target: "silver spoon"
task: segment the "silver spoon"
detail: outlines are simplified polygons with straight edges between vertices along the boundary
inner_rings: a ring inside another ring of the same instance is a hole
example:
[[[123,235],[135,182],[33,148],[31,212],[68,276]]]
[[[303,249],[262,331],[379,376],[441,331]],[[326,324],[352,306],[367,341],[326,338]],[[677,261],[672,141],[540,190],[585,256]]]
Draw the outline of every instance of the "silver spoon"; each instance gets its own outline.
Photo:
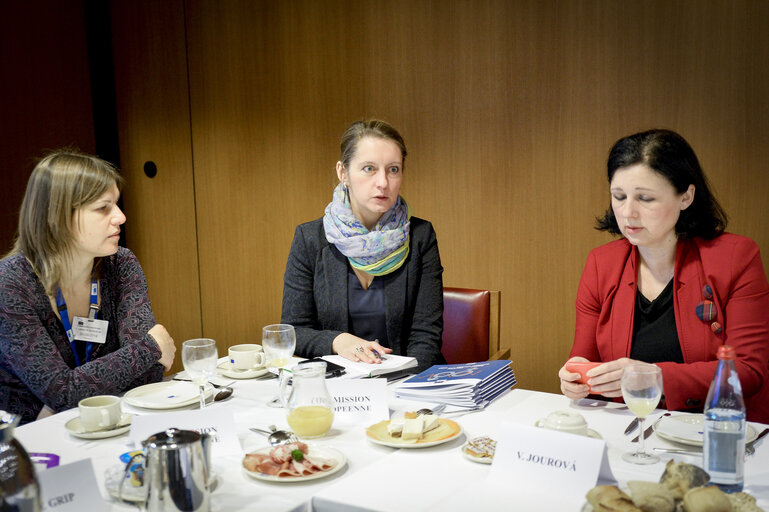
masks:
[[[232,387],[227,386],[219,387],[219,390],[213,398],[214,402],[218,402],[219,401],[224,400],[232,395],[233,391],[234,391]]]
[[[219,390],[214,397],[213,400],[215,402],[223,400],[231,396],[234,391],[232,387],[223,385],[216,384],[212,382],[209,382],[213,387]],[[191,382],[191,379],[174,378],[173,380],[178,381]]]
[[[275,425],[270,425],[270,431],[254,427],[248,428],[250,430],[267,436],[268,443],[273,446],[285,444],[298,441],[295,434],[291,432],[282,430],[277,430]]]

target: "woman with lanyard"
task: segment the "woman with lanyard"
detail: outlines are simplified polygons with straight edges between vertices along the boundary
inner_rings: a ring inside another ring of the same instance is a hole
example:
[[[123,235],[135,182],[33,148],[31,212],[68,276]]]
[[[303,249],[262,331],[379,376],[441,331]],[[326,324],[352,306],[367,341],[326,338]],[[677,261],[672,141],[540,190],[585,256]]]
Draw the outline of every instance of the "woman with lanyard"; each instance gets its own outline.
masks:
[[[101,394],[118,394],[139,385],[162,380],[163,370],[171,367],[175,353],[174,342],[164,327],[156,323],[151,309],[143,272],[135,256],[127,249],[118,247],[120,226],[127,220],[117,204],[122,178],[111,165],[95,157],[68,151],[57,151],[44,157],[32,172],[20,211],[18,233],[13,250],[0,263],[0,409],[21,415],[23,423],[75,406],[85,397]]]
[[[380,354],[392,353],[416,357],[420,369],[445,362],[440,350],[442,330],[442,269],[435,233],[430,222],[410,216],[409,207],[400,195],[406,149],[401,135],[389,124],[379,120],[357,121],[346,130],[341,142],[341,159],[336,165],[338,184],[323,218],[297,226],[285,271],[282,313],[282,322],[295,326],[297,341],[297,355],[311,357],[335,353],[354,361],[378,363]]]

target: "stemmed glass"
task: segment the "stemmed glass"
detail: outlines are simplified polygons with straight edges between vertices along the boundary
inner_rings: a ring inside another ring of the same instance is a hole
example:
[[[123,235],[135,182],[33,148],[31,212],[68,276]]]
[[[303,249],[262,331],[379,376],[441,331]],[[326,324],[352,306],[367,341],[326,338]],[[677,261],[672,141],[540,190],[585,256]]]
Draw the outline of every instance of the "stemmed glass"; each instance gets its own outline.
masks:
[[[649,364],[635,364],[624,367],[621,384],[623,398],[627,406],[639,419],[640,434],[637,452],[630,452],[623,454],[622,459],[628,462],[636,464],[651,464],[660,461],[659,456],[644,452],[644,420],[656,407],[660,400],[662,392],[662,376],[660,367]]]
[[[192,382],[199,386],[200,394],[200,408],[205,408],[205,388],[210,378],[215,375],[218,358],[216,343],[213,339],[201,338],[184,341],[182,347],[182,359],[183,365]]]
[[[265,364],[268,368],[277,369],[285,368],[289,363],[294,353],[296,345],[296,338],[294,326],[286,324],[272,324],[263,327],[262,345],[265,355]]]
[[[282,387],[286,372],[285,368],[289,363],[294,353],[296,344],[296,337],[294,327],[288,324],[271,324],[262,328],[262,345],[265,356],[265,366],[272,371],[277,372],[279,379],[279,385]],[[282,407],[280,397],[279,396],[268,402],[268,406],[275,407]]]

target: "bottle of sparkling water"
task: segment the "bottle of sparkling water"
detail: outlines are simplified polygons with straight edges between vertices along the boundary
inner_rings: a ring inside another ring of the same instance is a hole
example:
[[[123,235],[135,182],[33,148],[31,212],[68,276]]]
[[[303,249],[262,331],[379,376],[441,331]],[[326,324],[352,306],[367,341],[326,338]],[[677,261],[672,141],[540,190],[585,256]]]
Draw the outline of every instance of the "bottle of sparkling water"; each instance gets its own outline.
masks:
[[[738,492],[743,490],[745,449],[746,415],[741,386],[735,367],[735,350],[732,346],[724,345],[719,347],[717,354],[718,365],[708,393],[704,411],[704,442],[703,449],[705,470],[709,473],[712,481],[725,492]]]

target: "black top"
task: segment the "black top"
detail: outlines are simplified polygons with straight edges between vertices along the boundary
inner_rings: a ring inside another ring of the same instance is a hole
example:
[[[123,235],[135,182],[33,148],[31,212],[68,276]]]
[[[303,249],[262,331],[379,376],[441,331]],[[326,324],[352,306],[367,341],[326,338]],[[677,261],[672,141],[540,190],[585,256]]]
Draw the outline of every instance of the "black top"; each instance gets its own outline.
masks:
[[[349,261],[334,245],[327,241],[322,218],[297,226],[286,266],[282,306],[282,322],[293,325],[296,332],[296,355],[311,358],[333,353],[332,342],[339,334],[350,331],[348,296]],[[443,296],[442,269],[435,232],[430,222],[412,216],[410,220],[409,254],[401,267],[391,273],[376,277],[383,283],[387,339],[394,354],[415,357],[419,364],[417,368],[421,371],[435,364],[445,364],[445,359],[440,352],[443,321]]]
[[[630,358],[650,363],[655,363],[664,361],[682,363],[684,362],[677,333],[673,299],[673,278],[655,300],[650,301],[638,290],[636,294],[636,301],[632,344]]]
[[[348,266],[348,305],[350,333],[360,338],[372,341],[377,340],[382,346],[389,347],[387,336],[385,310],[385,294],[382,280],[375,277],[367,289],[363,289],[359,279],[355,274],[351,266]]]

